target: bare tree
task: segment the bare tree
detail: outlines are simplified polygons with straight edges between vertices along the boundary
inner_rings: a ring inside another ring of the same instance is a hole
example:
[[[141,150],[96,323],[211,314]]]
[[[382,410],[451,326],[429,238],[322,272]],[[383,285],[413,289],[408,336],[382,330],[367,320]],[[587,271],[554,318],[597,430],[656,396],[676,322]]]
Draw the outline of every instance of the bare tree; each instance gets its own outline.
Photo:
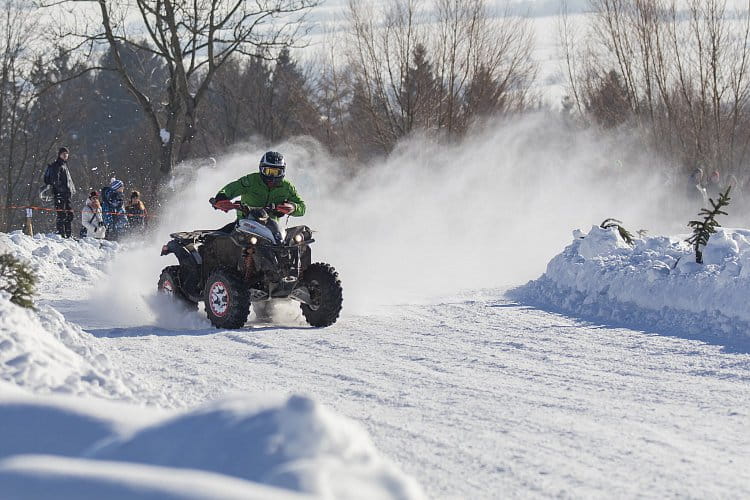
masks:
[[[186,157],[198,123],[198,110],[217,72],[234,54],[273,59],[280,48],[292,46],[300,40],[307,12],[321,0],[258,0],[251,2],[243,0],[131,0],[127,2],[111,0],[95,0],[98,5],[99,30],[88,28],[76,33],[62,32],[65,38],[81,41],[72,45],[106,43],[114,54],[115,69],[148,117],[154,140],[161,143],[160,173],[168,176],[175,162]],[[121,50],[133,48],[150,52],[163,61],[169,75],[162,92],[140,87],[122,60]],[[57,0],[54,5],[66,4],[74,0]]]
[[[495,17],[490,17],[485,0],[439,0],[438,5],[438,30],[435,44],[438,55],[438,75],[443,84],[444,94],[442,98],[442,123],[449,135],[460,134],[474,116],[520,110],[528,103],[531,83],[536,75],[536,67],[532,59],[533,32],[528,20],[511,14],[511,4],[505,4],[504,10]]]
[[[347,61],[353,75],[352,118],[365,120],[364,124],[352,124],[356,128],[363,128],[359,136],[376,144],[387,153],[399,139],[415,131],[444,134],[450,137],[461,137],[470,121],[480,114],[504,112],[523,108],[528,99],[530,84],[535,76],[535,67],[531,59],[532,33],[527,20],[510,15],[509,7],[495,18],[489,14],[485,0],[438,0],[434,14],[418,0],[388,0],[375,9],[369,4],[349,0],[348,16],[350,40]]]
[[[585,68],[569,66],[568,72],[576,100],[585,108],[587,103],[595,103],[599,116],[607,116],[606,124],[617,123],[611,113],[632,113],[644,137],[653,148],[671,155],[690,168],[700,164],[713,169],[736,170],[746,162],[750,143],[750,73],[750,16],[747,11],[732,13],[723,0],[590,0],[593,13],[586,51],[591,56],[584,64]],[[565,47],[569,46],[569,39],[563,39]]]
[[[19,211],[8,208],[14,203],[28,199],[31,195],[34,177],[39,174],[34,171],[36,150],[33,143],[32,117],[31,113],[35,99],[35,88],[29,83],[32,67],[29,58],[34,55],[26,48],[38,42],[36,29],[37,21],[33,13],[22,0],[4,0],[0,5],[0,14],[2,18],[0,25],[0,155],[2,167],[0,171],[0,208],[0,225],[5,231],[14,226],[15,216]]]

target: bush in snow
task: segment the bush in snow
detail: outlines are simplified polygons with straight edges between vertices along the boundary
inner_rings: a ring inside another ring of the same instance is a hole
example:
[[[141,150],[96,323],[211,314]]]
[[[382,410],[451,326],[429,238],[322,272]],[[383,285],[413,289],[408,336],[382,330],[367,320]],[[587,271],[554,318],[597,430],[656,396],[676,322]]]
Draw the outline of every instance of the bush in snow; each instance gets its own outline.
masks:
[[[730,200],[729,194],[731,187],[730,185],[723,194],[721,193],[717,202],[712,199],[708,199],[713,208],[710,210],[703,208],[699,214],[705,217],[702,221],[696,220],[690,221],[687,225],[693,228],[693,235],[685,241],[689,242],[693,246],[697,263],[702,264],[703,260],[701,248],[706,246],[711,235],[716,232],[716,228],[721,226],[715,219],[717,215],[729,215],[720,209],[728,205]]]
[[[0,290],[10,294],[10,301],[22,307],[33,308],[33,297],[37,281],[37,277],[31,266],[27,263],[7,253],[0,255]]]

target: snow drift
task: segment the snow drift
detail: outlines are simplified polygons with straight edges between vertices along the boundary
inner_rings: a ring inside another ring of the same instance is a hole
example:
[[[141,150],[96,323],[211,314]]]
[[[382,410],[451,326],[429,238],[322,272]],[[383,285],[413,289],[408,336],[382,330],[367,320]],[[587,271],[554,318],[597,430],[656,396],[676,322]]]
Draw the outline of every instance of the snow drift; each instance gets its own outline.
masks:
[[[661,236],[638,238],[632,247],[621,240],[615,228],[605,229],[595,226],[586,234],[575,232],[573,242],[549,262],[545,274],[510,293],[519,300],[588,318],[663,330],[705,338],[714,337],[731,338],[743,343],[750,340],[750,309],[746,306],[750,295],[750,230],[734,229],[720,229],[712,236],[703,252],[704,264],[696,264],[691,246],[684,242],[687,235],[672,237]]]
[[[421,499],[424,495],[415,481],[397,470],[393,464],[379,456],[370,439],[357,423],[336,415],[304,396],[292,396],[285,400],[271,397],[233,397],[206,404],[195,410],[165,416],[162,412],[113,403],[74,400],[70,398],[30,398],[13,394],[0,398],[0,427],[9,438],[0,441],[0,498],[48,498],[53,490],[55,498],[286,498],[367,499]]]
[[[33,238],[25,235],[20,230],[9,233],[0,233],[0,253],[10,253],[33,264],[40,278],[39,291],[55,297],[63,297],[72,291],[76,291],[78,282],[92,283],[105,275],[106,264],[112,259],[119,247],[117,243],[89,238],[78,240],[64,239],[57,235],[36,234]]]
[[[117,244],[89,239],[77,241],[63,239],[58,236],[37,235],[32,238],[15,231],[10,234],[0,233],[0,252],[7,252],[30,263],[35,268],[39,278],[38,287],[41,297],[50,297],[54,300],[39,300],[36,310],[25,309],[11,303],[8,296],[0,294],[0,381],[6,381],[33,393],[44,394],[74,394],[129,401],[148,401],[163,404],[166,400],[160,395],[146,394],[134,373],[122,372],[106,354],[101,342],[64,317],[50,302],[62,301],[80,292],[81,287],[92,286],[104,275],[102,270],[117,248]]]
[[[132,375],[120,372],[98,345],[98,341],[79,327],[66,321],[58,311],[46,306],[41,307],[38,312],[22,308],[10,302],[9,297],[0,295],[0,379],[36,393],[60,393],[95,396],[114,399],[135,400],[134,392],[140,390]]]

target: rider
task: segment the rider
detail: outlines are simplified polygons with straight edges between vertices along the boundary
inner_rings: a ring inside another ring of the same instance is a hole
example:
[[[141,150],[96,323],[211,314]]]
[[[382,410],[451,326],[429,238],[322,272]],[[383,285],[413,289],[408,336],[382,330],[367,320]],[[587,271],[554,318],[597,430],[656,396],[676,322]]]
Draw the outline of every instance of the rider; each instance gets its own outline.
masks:
[[[274,221],[285,215],[296,216],[301,216],[305,214],[306,208],[305,203],[298,194],[293,184],[285,178],[286,163],[283,155],[277,152],[269,151],[264,154],[259,163],[259,172],[249,174],[235,181],[228,184],[218,192],[216,196],[210,200],[213,207],[226,212],[235,208],[230,200],[239,196],[242,202],[252,208],[265,208]],[[238,209],[237,214],[238,219],[242,217],[242,213]],[[235,224],[232,223],[227,229]]]
[[[259,172],[249,174],[225,186],[210,201],[213,207],[226,212],[235,208],[231,200],[239,196],[241,201],[251,208],[267,209],[270,217],[265,223],[272,232],[278,241],[282,240],[276,220],[284,215],[301,216],[305,214],[306,208],[305,203],[298,194],[293,184],[284,178],[286,165],[283,155],[277,152],[269,151],[264,154],[259,163]],[[257,320],[269,320],[273,313],[273,305],[269,302],[252,303]],[[218,230],[224,232],[231,232],[237,223],[233,222]],[[237,219],[243,216],[242,212],[237,210]]]

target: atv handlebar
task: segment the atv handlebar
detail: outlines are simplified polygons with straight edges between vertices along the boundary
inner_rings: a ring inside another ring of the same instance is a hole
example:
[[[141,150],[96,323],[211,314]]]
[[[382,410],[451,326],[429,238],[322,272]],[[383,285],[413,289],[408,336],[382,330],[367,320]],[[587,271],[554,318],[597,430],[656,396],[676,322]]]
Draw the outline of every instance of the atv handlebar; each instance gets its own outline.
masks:
[[[230,202],[230,200],[223,199],[218,201],[214,198],[210,198],[209,202],[214,209],[228,211],[234,209],[240,211],[246,215],[250,212],[251,208],[242,202]],[[224,202],[221,207],[216,206],[220,202]]]
[[[276,208],[276,204],[270,204],[264,207],[251,207],[241,201],[233,202],[226,204],[222,208],[216,207],[217,200],[214,198],[210,198],[209,201],[212,206],[216,209],[224,210],[225,206],[227,211],[232,209],[239,210],[245,216],[251,213],[252,210],[257,209],[264,210],[269,214],[277,211]],[[229,200],[218,200],[221,201],[231,201]],[[280,213],[280,215],[285,215],[287,214]]]

